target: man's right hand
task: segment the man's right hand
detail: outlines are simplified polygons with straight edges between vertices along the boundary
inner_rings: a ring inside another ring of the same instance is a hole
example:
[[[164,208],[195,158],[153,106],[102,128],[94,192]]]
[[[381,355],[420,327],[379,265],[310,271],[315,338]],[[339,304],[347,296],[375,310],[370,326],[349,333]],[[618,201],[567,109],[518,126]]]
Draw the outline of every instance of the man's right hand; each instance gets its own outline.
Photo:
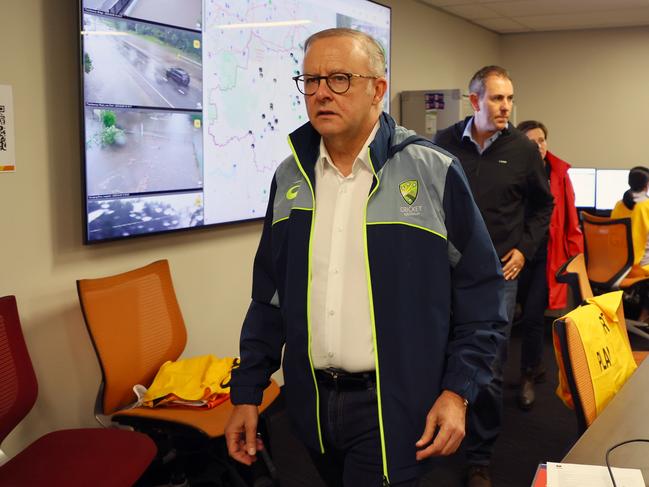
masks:
[[[256,436],[258,420],[258,409],[256,405],[251,405],[243,404],[234,406],[233,411],[225,427],[225,437],[229,455],[234,459],[246,465],[250,465],[256,461],[256,452],[263,449],[263,442]]]

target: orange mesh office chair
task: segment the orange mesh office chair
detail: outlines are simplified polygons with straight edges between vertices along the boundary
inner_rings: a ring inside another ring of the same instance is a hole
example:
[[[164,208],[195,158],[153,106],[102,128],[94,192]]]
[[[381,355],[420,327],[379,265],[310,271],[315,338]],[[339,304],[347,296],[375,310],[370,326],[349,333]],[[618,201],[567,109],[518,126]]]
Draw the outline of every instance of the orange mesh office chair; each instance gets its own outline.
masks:
[[[579,432],[583,433],[596,418],[597,413],[594,388],[586,355],[586,350],[581,338],[576,324],[570,316],[554,320],[553,327],[553,335],[556,355],[560,353],[563,358],[563,370],[559,371],[565,375],[572,398],[577,419]],[[634,359],[638,365],[646,357],[649,352],[633,352]],[[625,326],[620,326],[622,333],[628,344],[628,337]],[[618,311],[618,318],[624,321],[622,305]],[[599,323],[593,323],[593,326],[600,326]]]
[[[612,289],[625,289],[640,281],[649,279],[649,277],[639,273],[633,269],[634,256],[631,223],[631,218],[614,219],[593,215],[582,210],[581,214],[585,244],[586,267],[589,279],[594,288],[607,292]]]
[[[54,431],[41,437],[0,467],[0,486],[56,486],[83,487],[90,485],[98,487],[130,487],[141,477],[156,455],[156,446],[150,438],[140,433],[115,429],[86,428]],[[15,296],[0,297],[0,443],[28,413],[36,401],[38,385],[22,332]]]
[[[588,276],[593,287],[606,292],[612,289],[617,289],[630,270],[633,264],[633,251],[631,233],[631,222],[629,218],[619,219],[613,219],[590,214],[582,210],[581,215],[584,234],[586,265]]]
[[[565,283],[570,286],[575,303],[580,303],[585,300],[594,296],[586,269],[585,257],[583,253],[579,253],[568,260],[558,269],[555,277],[558,282]]]
[[[573,294],[575,303],[581,303],[594,296],[586,269],[585,259],[584,254],[581,253],[574,256],[564,263],[558,270],[556,274],[556,280],[569,285]],[[638,323],[623,316],[626,327],[624,332],[628,339],[627,331],[634,331],[634,328]],[[641,363],[649,353],[645,351],[633,351],[634,358],[637,364]]]
[[[575,323],[570,317],[556,319],[553,324],[553,333],[555,352],[563,357],[563,370],[559,371],[565,375],[573,400],[579,432],[583,433],[594,420],[597,414],[595,400],[595,396],[589,370],[585,350]],[[580,303],[594,296],[586,269],[585,257],[581,253],[574,256],[561,266],[556,275],[557,282],[568,283],[571,287],[575,302]],[[632,351],[635,362],[639,364],[649,355],[647,351]],[[620,328],[628,341],[627,329],[630,321],[623,316],[623,308],[621,305],[618,318],[625,321],[628,326]]]
[[[141,408],[125,409],[137,399],[132,389],[135,384],[150,385],[159,368],[164,362],[177,360],[186,345],[186,331],[184,321],[177,301],[167,260],[160,260],[140,268],[109,277],[77,280],[77,287],[84,318],[100,362],[103,378],[94,412],[101,423],[104,416],[109,416],[111,420],[154,435],[158,429],[173,430],[175,434],[191,435],[197,431],[204,439],[211,440],[223,437],[225,424],[233,408],[229,401],[209,410],[198,410],[187,408]],[[268,407],[280,393],[276,382],[271,381],[264,394],[260,412]]]
[[[622,289],[625,293],[625,300],[627,304],[627,312],[633,316],[634,303],[638,300],[633,297],[637,290],[637,285],[641,283],[649,284],[649,278],[644,272],[633,265],[634,257],[631,222],[630,218],[613,219],[594,215],[581,211],[585,248],[585,258],[587,275],[596,295],[613,290]],[[649,335],[646,324],[637,321],[627,320],[627,327],[631,332],[649,340]]]

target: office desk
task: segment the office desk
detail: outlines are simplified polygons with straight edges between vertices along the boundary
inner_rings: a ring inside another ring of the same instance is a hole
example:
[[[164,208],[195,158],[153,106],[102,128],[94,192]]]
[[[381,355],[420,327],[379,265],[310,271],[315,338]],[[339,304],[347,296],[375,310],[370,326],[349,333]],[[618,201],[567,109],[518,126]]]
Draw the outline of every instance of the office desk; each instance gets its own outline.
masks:
[[[605,456],[606,450],[611,446],[625,440],[640,438],[649,439],[649,356],[642,363],[619,392],[575,444],[562,461],[569,463],[601,465],[606,465]],[[641,468],[645,481],[649,483],[649,443],[635,443],[622,446],[610,454],[610,461],[612,466],[635,468]]]

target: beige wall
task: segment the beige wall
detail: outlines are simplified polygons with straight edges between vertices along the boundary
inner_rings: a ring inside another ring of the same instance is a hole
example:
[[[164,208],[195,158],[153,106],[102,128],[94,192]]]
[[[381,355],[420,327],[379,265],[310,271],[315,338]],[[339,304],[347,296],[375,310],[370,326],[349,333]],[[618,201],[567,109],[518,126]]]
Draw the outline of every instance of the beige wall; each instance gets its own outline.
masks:
[[[189,331],[188,354],[214,353],[218,355],[236,354],[239,328],[249,300],[251,266],[260,231],[260,223],[232,225],[200,231],[85,247],[81,243],[80,156],[76,0],[0,0],[0,30],[5,41],[0,49],[0,83],[13,85],[16,116],[17,172],[0,175],[0,295],[16,294],[24,330],[40,386],[39,398],[32,412],[1,446],[11,456],[33,439],[52,429],[95,424],[91,413],[101,373],[84,327],[76,296],[75,279],[118,273],[165,257],[170,260],[176,289]],[[498,36],[410,0],[388,1],[393,7],[393,97],[401,90],[464,86],[468,77],[481,64],[498,61]],[[480,47],[469,53],[470,44]]]
[[[500,39],[496,34],[412,0],[384,0],[379,2],[392,7],[392,19],[393,31],[391,43],[392,50],[391,67],[391,113],[398,121],[400,116],[398,92],[408,90],[444,89],[459,88],[465,90],[472,75],[482,66],[500,62]]]
[[[649,155],[646,145],[646,117],[649,100],[647,81],[649,77],[649,28],[622,28],[605,30],[546,33],[502,36],[502,62],[510,71],[514,79],[518,122],[528,118],[536,118],[547,124],[549,132],[549,149],[575,166],[608,168],[629,167],[639,164],[649,165]]]

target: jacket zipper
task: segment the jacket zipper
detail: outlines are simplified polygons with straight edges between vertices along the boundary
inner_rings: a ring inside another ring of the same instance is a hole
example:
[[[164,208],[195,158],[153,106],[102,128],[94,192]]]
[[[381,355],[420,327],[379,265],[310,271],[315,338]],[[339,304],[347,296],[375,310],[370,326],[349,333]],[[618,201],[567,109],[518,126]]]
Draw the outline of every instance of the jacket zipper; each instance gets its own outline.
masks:
[[[311,192],[312,198],[312,217],[310,227],[308,257],[307,284],[307,301],[306,305],[307,321],[307,351],[316,398],[316,418],[318,438],[321,454],[325,453],[320,417],[319,404],[319,392],[315,375],[315,371],[313,364],[311,345],[311,322],[310,317],[311,295],[312,252],[312,246],[316,206],[315,194],[312,185],[301,164],[289,135],[288,142],[299,170],[307,183]]]
[[[387,487],[390,485],[387,464],[387,455],[386,451],[382,410],[380,373],[378,355],[378,344],[376,336],[376,329],[371,281],[371,273],[369,263],[369,255],[367,241],[367,208],[370,200],[379,188],[380,180],[374,169],[374,165],[371,159],[371,154],[368,146],[368,158],[373,174],[376,179],[376,185],[367,197],[364,213],[365,230],[364,233],[364,248],[366,272],[367,283],[369,299],[370,315],[371,320],[374,351],[374,356],[376,376],[376,390],[378,414],[383,472],[383,487]]]

